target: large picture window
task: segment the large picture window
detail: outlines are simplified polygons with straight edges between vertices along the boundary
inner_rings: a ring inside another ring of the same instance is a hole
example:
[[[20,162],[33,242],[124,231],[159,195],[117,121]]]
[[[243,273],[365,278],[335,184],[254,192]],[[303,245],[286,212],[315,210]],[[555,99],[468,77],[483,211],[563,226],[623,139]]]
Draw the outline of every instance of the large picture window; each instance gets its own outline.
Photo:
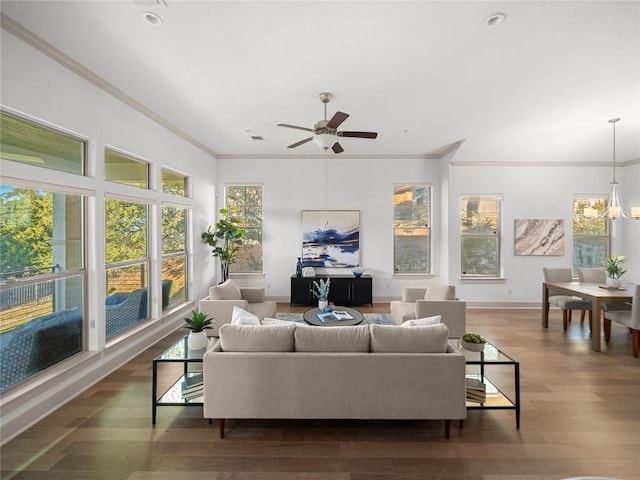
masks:
[[[83,295],[86,276],[84,254],[84,224],[83,220],[84,200],[80,195],[5,185],[0,187],[0,307],[0,391],[13,386],[83,350]]]
[[[575,272],[578,267],[600,267],[603,260],[609,256],[610,243],[609,224],[608,218],[604,214],[608,201],[607,197],[593,196],[573,197],[573,219],[572,223],[573,243],[573,267]]]
[[[149,260],[147,250],[148,209],[146,204],[110,198],[105,200],[105,252],[107,297],[106,302],[106,338],[109,339],[135,326],[148,317],[148,292]]]
[[[500,276],[500,248],[501,226],[501,209],[502,197],[495,195],[462,195],[460,202],[461,249],[461,276],[466,277],[481,277],[496,278]]]
[[[394,272],[401,274],[423,274],[430,273],[431,263],[431,186],[427,184],[403,184],[394,186],[393,206],[394,210]]]
[[[261,185],[226,185],[226,205],[230,207],[237,207],[237,212],[233,215],[240,219],[239,226],[247,230],[247,235],[241,247],[238,259],[230,267],[230,273],[263,273],[263,253],[262,249],[263,233],[262,225],[263,217],[263,190]]]
[[[183,302],[188,299],[187,284],[187,262],[186,237],[188,213],[188,208],[172,206],[162,206],[162,309],[166,308],[170,305]]]

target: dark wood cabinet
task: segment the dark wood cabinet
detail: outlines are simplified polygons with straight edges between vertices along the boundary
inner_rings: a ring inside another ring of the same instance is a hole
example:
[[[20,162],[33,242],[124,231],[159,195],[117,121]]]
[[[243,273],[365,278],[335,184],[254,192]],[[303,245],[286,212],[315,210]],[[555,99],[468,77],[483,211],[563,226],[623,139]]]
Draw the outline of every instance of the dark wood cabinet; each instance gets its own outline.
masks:
[[[322,279],[330,278],[329,302],[333,302],[336,306],[344,306],[372,304],[372,277],[369,275],[362,275],[361,277],[349,276],[331,276],[297,277],[292,274],[291,281],[291,305],[297,304],[302,305],[317,305],[318,300],[313,294],[313,282]]]

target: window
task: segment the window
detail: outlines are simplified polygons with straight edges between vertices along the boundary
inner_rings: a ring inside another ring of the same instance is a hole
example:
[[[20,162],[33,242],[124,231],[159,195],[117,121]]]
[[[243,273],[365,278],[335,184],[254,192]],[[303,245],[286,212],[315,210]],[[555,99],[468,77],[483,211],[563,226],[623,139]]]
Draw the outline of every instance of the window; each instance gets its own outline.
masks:
[[[162,309],[172,304],[183,302],[188,299],[187,284],[187,263],[186,236],[188,212],[187,208],[168,206],[162,206]]]
[[[149,167],[147,163],[133,157],[109,149],[105,149],[105,179],[109,181],[146,189],[149,187]]]
[[[430,273],[431,257],[431,186],[427,184],[403,184],[394,186],[393,204],[394,208],[394,272],[404,274],[415,274]]]
[[[55,130],[29,122],[3,112],[0,115],[0,151],[3,159],[14,161],[76,174],[84,174],[86,151],[86,142]]]
[[[262,194],[262,185],[227,185],[226,190],[226,206],[234,206],[238,208],[236,215],[240,220],[240,226],[247,230],[247,235],[240,249],[238,259],[230,267],[230,273],[262,273],[263,269],[262,242],[262,221],[263,217]]]
[[[86,277],[84,254],[84,226],[83,222],[84,198],[80,195],[0,185],[0,312],[0,391],[13,386],[83,350],[83,294]]]
[[[573,220],[572,224],[573,240],[573,266],[574,270],[579,267],[601,267],[601,261],[609,256],[610,239],[608,218],[604,214],[608,201],[607,197],[590,196],[592,197],[573,197]]]
[[[111,338],[134,326],[148,317],[148,297],[147,293],[149,264],[147,249],[147,240],[148,210],[145,204],[108,198],[105,202],[105,252],[107,296],[106,303],[106,339]]]
[[[463,277],[481,277],[496,278],[500,276],[500,262],[501,212],[502,197],[494,195],[462,195],[460,203],[461,245],[461,273]]]
[[[165,169],[161,169],[161,189],[163,193],[171,194],[181,196],[186,196],[186,187],[187,177],[170,171]]]

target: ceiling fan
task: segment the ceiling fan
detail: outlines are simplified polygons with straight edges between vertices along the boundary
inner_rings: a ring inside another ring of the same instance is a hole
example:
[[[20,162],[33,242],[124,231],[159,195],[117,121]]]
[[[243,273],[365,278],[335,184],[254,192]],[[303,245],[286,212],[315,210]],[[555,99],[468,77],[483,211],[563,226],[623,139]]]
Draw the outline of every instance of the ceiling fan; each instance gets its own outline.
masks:
[[[348,137],[373,139],[377,138],[377,132],[341,131],[336,130],[350,115],[342,112],[336,112],[330,120],[327,120],[327,105],[332,98],[332,94],[328,92],[319,93],[320,101],[324,104],[324,119],[317,122],[312,129],[310,128],[287,124],[277,124],[277,126],[302,130],[312,132],[314,135],[290,145],[286,148],[295,148],[312,140],[314,140],[319,147],[325,151],[331,149],[334,153],[338,154],[344,151],[342,147],[338,142],[338,137]]]

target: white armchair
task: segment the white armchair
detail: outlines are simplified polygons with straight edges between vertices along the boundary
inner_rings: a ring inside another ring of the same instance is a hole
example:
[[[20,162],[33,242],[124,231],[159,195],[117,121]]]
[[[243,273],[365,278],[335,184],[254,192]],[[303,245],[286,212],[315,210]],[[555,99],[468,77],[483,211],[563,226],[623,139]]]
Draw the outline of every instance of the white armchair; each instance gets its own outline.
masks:
[[[265,300],[265,293],[263,288],[259,287],[239,287],[234,280],[229,279],[221,284],[210,288],[208,296],[199,301],[199,311],[206,313],[213,319],[212,328],[207,331],[208,335],[217,337],[220,326],[231,322],[233,310],[236,306],[255,315],[261,320],[267,317],[271,317],[275,316],[277,305],[275,301],[271,301]]]
[[[414,319],[429,317],[437,315],[441,316],[441,322],[447,325],[450,338],[459,338],[466,332],[466,302],[455,298],[455,287],[436,280],[431,282],[427,288],[408,287],[404,289],[401,301],[394,301],[390,302],[391,317],[395,324],[401,324],[406,321]]]

